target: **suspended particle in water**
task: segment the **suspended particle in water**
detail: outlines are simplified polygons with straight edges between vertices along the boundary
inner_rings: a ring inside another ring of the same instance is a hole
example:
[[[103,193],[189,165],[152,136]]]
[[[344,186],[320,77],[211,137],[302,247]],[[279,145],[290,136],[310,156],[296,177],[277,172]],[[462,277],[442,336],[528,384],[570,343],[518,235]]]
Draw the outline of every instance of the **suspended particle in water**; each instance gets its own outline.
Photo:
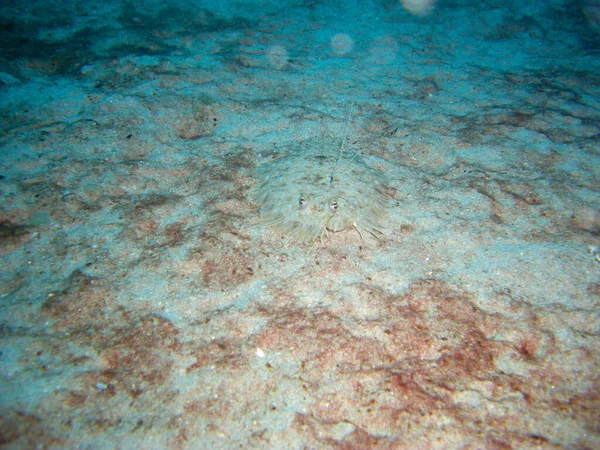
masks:
[[[429,14],[433,9],[435,5],[435,0],[400,0],[401,4],[406,10],[412,14],[422,16]]]
[[[283,46],[279,45],[274,45],[268,48],[267,54],[267,58],[270,64],[277,69],[283,69],[287,64],[289,60],[289,56],[287,50]]]
[[[330,43],[331,48],[333,52],[337,55],[345,55],[351,52],[354,46],[354,40],[348,35],[344,33],[338,33],[331,38]]]

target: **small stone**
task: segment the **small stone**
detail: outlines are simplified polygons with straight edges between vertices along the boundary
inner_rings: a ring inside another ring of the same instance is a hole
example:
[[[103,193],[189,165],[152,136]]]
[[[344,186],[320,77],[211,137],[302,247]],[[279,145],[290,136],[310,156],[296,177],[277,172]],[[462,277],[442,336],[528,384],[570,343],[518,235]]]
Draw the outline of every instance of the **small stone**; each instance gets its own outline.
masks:
[[[0,73],[0,82],[1,82],[7,85],[17,85],[21,84],[21,81],[17,78],[7,73],[1,72]]]

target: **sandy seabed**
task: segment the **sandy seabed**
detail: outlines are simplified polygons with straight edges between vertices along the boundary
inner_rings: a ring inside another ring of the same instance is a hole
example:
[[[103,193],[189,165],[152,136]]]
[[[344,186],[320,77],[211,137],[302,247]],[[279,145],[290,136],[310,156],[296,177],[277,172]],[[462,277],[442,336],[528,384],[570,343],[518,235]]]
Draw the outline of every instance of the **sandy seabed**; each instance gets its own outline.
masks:
[[[3,5],[0,32],[0,202],[0,444],[8,448],[534,449],[600,449],[600,149],[600,7],[594,3],[441,1],[413,14],[391,1],[291,1],[283,2],[198,3],[172,2],[54,4],[42,1]],[[296,143],[322,137],[337,140],[387,176],[390,206],[380,239],[348,228],[312,245],[294,243],[265,225],[250,192],[259,166],[281,156]]]

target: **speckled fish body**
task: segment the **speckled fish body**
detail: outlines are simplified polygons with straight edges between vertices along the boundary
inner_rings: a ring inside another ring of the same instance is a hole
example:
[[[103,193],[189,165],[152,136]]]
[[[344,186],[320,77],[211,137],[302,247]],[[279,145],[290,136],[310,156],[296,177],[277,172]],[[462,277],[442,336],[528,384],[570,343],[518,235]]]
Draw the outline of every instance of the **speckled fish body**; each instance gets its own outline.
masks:
[[[380,171],[369,166],[355,153],[345,152],[340,155],[339,146],[332,142],[313,142],[293,151],[286,156],[264,164],[258,168],[259,183],[254,190],[255,199],[260,206],[264,220],[276,230],[298,241],[310,242],[322,239],[330,232],[335,232],[354,227],[361,235],[363,231],[376,235],[382,232],[382,222],[388,206],[384,176]]]

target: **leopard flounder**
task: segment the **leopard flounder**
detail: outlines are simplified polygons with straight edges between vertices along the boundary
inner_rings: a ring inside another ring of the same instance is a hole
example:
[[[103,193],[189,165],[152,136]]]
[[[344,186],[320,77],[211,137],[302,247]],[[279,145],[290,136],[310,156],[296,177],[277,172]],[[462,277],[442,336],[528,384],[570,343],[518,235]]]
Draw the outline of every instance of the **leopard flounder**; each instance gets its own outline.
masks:
[[[265,221],[275,229],[298,241],[309,242],[321,240],[330,233],[352,228],[356,229],[360,236],[364,230],[376,236],[384,230],[381,223],[388,207],[387,189],[384,176],[382,172],[366,164],[357,153],[340,151],[340,143],[331,139],[308,140],[297,145],[285,156],[259,166],[258,173],[259,181],[254,190],[255,201],[259,204]]]

